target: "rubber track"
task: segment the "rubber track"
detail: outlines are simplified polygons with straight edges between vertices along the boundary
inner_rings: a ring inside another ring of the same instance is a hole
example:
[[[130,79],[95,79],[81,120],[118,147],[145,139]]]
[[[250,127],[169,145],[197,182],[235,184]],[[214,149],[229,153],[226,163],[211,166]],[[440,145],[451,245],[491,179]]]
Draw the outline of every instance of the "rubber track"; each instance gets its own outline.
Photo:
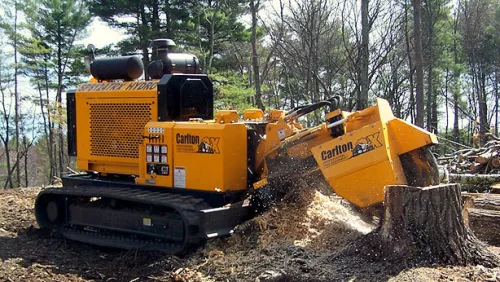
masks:
[[[184,220],[185,226],[200,226],[199,210],[203,209],[210,208],[202,199],[181,195],[163,192],[145,191],[132,188],[114,187],[82,187],[64,188],[49,188],[44,190],[39,194],[38,198],[46,194],[57,195],[68,197],[97,197],[122,200],[140,204],[154,205],[161,207],[173,208],[179,212]],[[60,232],[66,237],[70,239],[97,245],[129,249],[135,249],[158,250],[169,253],[176,254],[184,252],[201,243],[203,235],[198,234],[191,236],[186,230],[185,235],[186,237],[183,244],[168,242],[160,242],[156,240],[147,240],[133,239],[119,233],[106,230],[103,232],[95,232],[74,228],[66,225],[61,228]]]

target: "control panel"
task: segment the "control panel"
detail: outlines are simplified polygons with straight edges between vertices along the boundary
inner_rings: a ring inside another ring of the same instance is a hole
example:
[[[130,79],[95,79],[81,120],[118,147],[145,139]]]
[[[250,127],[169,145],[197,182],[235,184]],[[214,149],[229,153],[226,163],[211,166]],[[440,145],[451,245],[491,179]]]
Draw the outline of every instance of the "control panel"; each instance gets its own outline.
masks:
[[[165,122],[148,122],[145,127],[143,137],[143,142],[140,148],[140,174],[138,178],[136,178],[136,183],[170,187],[173,187],[172,168],[173,159],[172,152],[172,134],[175,123]]]

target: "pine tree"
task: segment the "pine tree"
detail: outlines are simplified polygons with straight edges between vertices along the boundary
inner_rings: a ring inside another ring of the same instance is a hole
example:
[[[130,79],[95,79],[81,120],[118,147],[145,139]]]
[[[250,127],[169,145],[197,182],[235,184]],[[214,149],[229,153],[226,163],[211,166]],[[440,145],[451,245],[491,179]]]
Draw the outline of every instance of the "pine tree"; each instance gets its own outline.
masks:
[[[48,83],[49,87],[56,92],[55,99],[56,117],[55,124],[57,124],[57,139],[58,147],[54,149],[53,154],[57,155],[58,163],[56,173],[58,176],[62,173],[67,162],[64,147],[64,137],[63,133],[64,123],[64,118],[62,104],[62,94],[67,87],[71,86],[72,78],[75,74],[72,70],[72,66],[75,65],[75,60],[82,60],[74,43],[85,33],[83,33],[90,22],[91,16],[86,5],[81,0],[42,0],[28,2],[25,10],[27,21],[32,24],[29,27],[33,40],[38,40],[46,45],[48,59],[54,68],[50,71],[55,79],[51,79]]]

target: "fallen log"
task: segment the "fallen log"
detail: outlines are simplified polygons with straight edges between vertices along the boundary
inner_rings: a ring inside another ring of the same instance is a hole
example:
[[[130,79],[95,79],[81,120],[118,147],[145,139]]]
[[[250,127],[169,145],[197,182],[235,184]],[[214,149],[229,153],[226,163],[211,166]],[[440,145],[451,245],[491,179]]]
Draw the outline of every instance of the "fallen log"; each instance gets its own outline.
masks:
[[[500,195],[495,194],[473,193],[463,193],[462,197],[464,200],[464,213],[470,228],[479,239],[494,245],[500,245]]]
[[[467,218],[469,226],[474,233],[479,239],[489,243],[490,244],[500,246],[500,195],[495,194],[473,193],[463,193],[462,197],[464,204],[463,203],[464,218]]]
[[[488,162],[486,160],[486,163],[482,163],[476,162],[478,163],[473,163],[470,167],[470,172],[475,173],[479,172],[481,170],[486,166],[484,165]]]
[[[500,138],[491,133],[486,133],[485,135],[489,138],[494,139],[491,141],[494,141],[499,142],[500,140]]]
[[[453,156],[445,156],[441,157],[438,157],[437,160],[438,162],[450,160],[454,160],[456,158]]]
[[[495,210],[500,212],[500,197],[499,195],[491,194],[481,194],[481,195],[477,197],[473,197],[473,204],[471,208],[477,209],[488,210]],[[500,236],[500,231],[499,234]]]
[[[500,182],[500,174],[461,174],[449,173],[449,182],[454,183],[458,183],[462,184],[462,189],[465,191],[472,191],[483,192],[491,190],[490,186],[496,183]]]
[[[490,150],[488,150],[488,151],[476,157],[474,161],[481,164],[486,164],[492,159],[497,156],[497,152],[493,152]]]
[[[487,147],[500,146],[500,140],[491,140],[487,142],[484,146],[485,147]]]
[[[496,183],[490,186],[491,190],[491,193],[496,194],[500,194],[500,183]]]

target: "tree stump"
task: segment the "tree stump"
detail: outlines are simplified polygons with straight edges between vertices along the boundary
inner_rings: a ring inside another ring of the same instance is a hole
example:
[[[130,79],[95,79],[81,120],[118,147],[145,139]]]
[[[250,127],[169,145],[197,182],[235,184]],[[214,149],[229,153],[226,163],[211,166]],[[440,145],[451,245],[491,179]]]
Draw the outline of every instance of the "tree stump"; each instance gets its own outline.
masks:
[[[468,199],[466,206],[468,203],[468,208],[464,215],[468,220],[470,228],[479,239],[493,245],[500,246],[500,195],[496,194],[487,194],[467,193],[462,195],[462,199]]]
[[[412,257],[418,260],[455,265],[484,265],[490,267],[498,265],[497,257],[486,249],[486,245],[478,239],[464,222],[462,207],[461,188],[459,184],[445,184],[423,188],[399,185],[395,186],[385,186],[385,210],[378,231],[382,244],[395,256]]]
[[[475,208],[471,208],[468,212],[470,227],[478,238],[488,243],[493,245],[500,246],[500,211],[496,210],[479,209]]]

